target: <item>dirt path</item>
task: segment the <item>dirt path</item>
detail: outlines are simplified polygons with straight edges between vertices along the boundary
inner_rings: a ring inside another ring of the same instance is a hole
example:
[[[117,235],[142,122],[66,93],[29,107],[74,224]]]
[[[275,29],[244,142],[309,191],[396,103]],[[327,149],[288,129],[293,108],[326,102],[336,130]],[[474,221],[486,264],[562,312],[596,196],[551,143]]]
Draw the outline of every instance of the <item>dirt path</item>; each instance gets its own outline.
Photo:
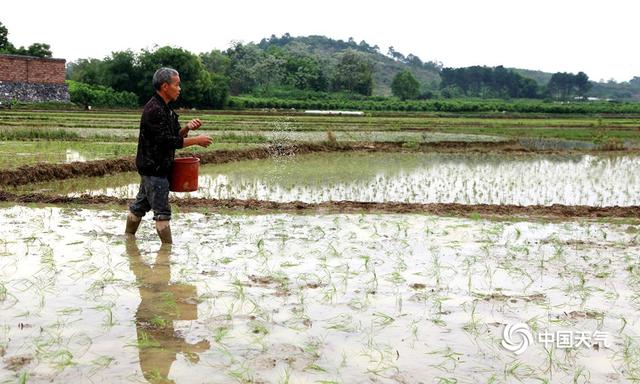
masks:
[[[496,216],[566,219],[586,218],[590,219],[605,218],[640,218],[640,206],[618,207],[600,207],[559,205],[545,206],[490,205],[486,204],[469,205],[450,203],[418,204],[414,203],[382,203],[345,201],[316,203],[292,202],[275,202],[271,201],[230,199],[224,200],[195,198],[183,199],[172,198],[171,203],[181,209],[189,209],[238,210],[292,212],[306,213],[310,212],[327,213],[411,213],[469,217],[474,214]],[[118,205],[125,206],[132,200],[115,197],[84,195],[77,197],[41,194],[25,194],[21,195],[0,191],[0,202],[33,203],[88,206],[107,205]]]

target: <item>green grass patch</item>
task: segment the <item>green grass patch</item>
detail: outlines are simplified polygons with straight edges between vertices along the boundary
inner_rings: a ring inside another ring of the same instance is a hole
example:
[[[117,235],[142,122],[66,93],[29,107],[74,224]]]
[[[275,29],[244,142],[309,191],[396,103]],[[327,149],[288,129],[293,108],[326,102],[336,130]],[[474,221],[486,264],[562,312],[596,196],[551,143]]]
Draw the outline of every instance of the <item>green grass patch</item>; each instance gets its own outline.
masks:
[[[4,129],[0,130],[0,140],[54,140],[67,141],[80,140],[81,138],[77,133],[68,131],[61,129],[47,129],[25,128],[13,128],[11,129]]]
[[[480,134],[487,135],[493,135],[515,137],[552,138],[570,140],[578,140],[594,142],[607,141],[612,139],[640,141],[640,129],[635,130],[623,129],[586,128],[530,128],[508,127],[451,127],[449,128],[441,128],[437,131],[452,133]]]
[[[303,132],[307,131],[340,133],[381,131],[396,132],[438,132],[462,134],[478,134],[511,137],[551,138],[572,140],[605,141],[612,139],[640,141],[640,119],[638,115],[602,114],[526,114],[511,112],[503,114],[488,114],[484,117],[478,113],[446,113],[396,112],[392,113],[369,112],[364,116],[315,116],[292,112],[265,113],[256,111],[252,114],[242,111],[232,113],[228,111],[217,112],[184,110],[178,111],[181,115],[180,120],[183,124],[193,118],[200,118],[203,122],[202,130],[217,134],[215,140],[226,143],[260,144],[269,142],[269,132]],[[125,141],[133,141],[139,127],[140,111],[109,112],[105,111],[22,111],[11,110],[0,112],[0,132],[5,135],[0,140],[34,140],[38,139],[55,140]],[[58,131],[68,129],[67,133]]]
[[[215,140],[219,142],[236,143],[267,143],[269,140],[264,136],[255,134],[239,135],[235,133],[227,133],[219,136],[215,136]]]
[[[9,141],[0,141],[0,169],[11,169],[25,165],[33,165],[39,163],[66,163],[74,161],[86,161],[118,158],[130,156],[135,156],[137,149],[137,142],[133,141],[122,142],[106,141],[101,142],[84,140],[73,141],[21,140],[13,140]],[[258,147],[262,144],[246,143],[225,143],[215,142],[206,148],[194,146],[176,151],[177,156],[220,150],[232,150]]]

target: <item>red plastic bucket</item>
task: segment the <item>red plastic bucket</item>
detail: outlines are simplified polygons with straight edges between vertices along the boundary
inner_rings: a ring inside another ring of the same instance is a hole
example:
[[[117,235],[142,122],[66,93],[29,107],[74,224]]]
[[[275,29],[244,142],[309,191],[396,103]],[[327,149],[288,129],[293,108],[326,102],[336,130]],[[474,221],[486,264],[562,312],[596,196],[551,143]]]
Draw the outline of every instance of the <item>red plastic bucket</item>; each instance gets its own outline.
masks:
[[[176,158],[173,162],[170,180],[170,190],[176,192],[192,192],[198,190],[198,172],[200,159],[195,157],[188,157],[186,158]]]

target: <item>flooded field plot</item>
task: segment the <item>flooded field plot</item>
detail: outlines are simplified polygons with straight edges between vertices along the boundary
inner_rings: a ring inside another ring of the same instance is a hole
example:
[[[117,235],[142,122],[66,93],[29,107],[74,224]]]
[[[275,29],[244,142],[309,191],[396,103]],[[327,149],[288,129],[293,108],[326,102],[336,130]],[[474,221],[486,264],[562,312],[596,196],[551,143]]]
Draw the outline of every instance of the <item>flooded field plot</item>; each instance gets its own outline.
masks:
[[[333,132],[334,137],[339,141],[351,142],[355,141],[380,142],[408,142],[425,143],[454,141],[471,142],[497,142],[506,141],[506,138],[494,135],[454,133],[407,131],[403,132],[397,131],[373,131],[337,131]],[[226,140],[230,137],[241,141],[243,137],[258,138],[264,141],[274,142],[291,141],[322,141],[327,140],[327,131],[298,131],[290,127],[279,127],[275,126],[270,129],[258,130],[217,130],[213,127],[205,127],[197,132],[199,134],[211,136],[214,140]],[[104,128],[64,128],[64,131],[74,133],[83,138],[104,137],[111,137],[136,141],[138,134],[138,129]]]
[[[39,162],[56,163],[68,163],[76,161],[85,161],[119,157],[131,155],[135,155],[136,149],[136,143],[94,143],[72,142],[31,141],[0,141],[0,169],[7,169],[23,165],[31,165]]]
[[[106,142],[40,141],[0,141],[0,170],[16,168],[21,166],[41,163],[56,164],[64,164],[74,162],[84,162],[88,161],[120,158],[128,156],[135,156],[137,148],[137,142]],[[185,154],[217,150],[230,150],[257,147],[261,144],[239,143],[215,143],[207,148],[197,147],[191,147],[180,150],[178,154]]]
[[[173,223],[176,245],[160,248],[147,217],[136,242],[121,236],[124,212],[14,206],[0,209],[0,382],[143,382],[290,383],[547,382],[629,382],[640,379],[640,315],[639,227],[628,224],[499,222],[413,215],[227,215],[191,213],[177,215]],[[515,354],[502,346],[504,328],[524,323],[508,342],[518,343],[524,331],[535,337]],[[568,334],[582,335],[569,345],[538,336]]]
[[[497,136],[455,133],[395,131],[336,131],[332,133],[337,141],[398,142],[410,142],[425,143],[454,141],[469,142],[497,142],[506,141],[507,139]],[[268,131],[202,131],[214,137],[228,135],[232,134],[242,136],[247,136],[256,135],[265,137],[268,141],[322,141],[327,140],[327,132],[300,131],[296,131],[291,128],[286,127],[279,129],[275,126],[274,130]]]
[[[284,202],[289,201],[317,202],[342,200],[382,202],[485,204],[542,205],[632,206],[640,204],[640,155],[508,155],[497,153],[477,154],[447,153],[331,153],[285,157],[202,166],[200,170],[199,191],[192,193],[175,195],[223,199],[255,199]],[[135,172],[108,177],[39,184],[20,187],[18,192],[48,192],[78,195],[85,193],[133,198],[138,190],[139,177]]]

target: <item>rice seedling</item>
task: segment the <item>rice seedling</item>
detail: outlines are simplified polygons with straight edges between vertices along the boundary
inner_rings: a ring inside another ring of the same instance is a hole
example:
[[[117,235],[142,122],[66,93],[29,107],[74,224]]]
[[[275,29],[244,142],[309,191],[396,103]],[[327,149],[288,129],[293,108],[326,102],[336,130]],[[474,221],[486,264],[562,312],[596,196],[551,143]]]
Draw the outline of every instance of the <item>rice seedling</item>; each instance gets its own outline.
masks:
[[[535,369],[524,362],[515,359],[510,362],[506,363],[504,367],[504,376],[505,380],[509,380],[511,378],[521,381],[532,378],[536,373]]]
[[[430,367],[449,373],[454,373],[459,364],[465,363],[462,358],[463,354],[454,351],[451,347],[447,346],[447,347],[441,350],[435,350],[426,353],[442,359],[442,361],[437,364],[430,364]]]
[[[11,129],[4,129],[0,130],[0,140],[49,140],[64,141],[79,140],[80,136],[76,133],[62,129],[52,129],[30,128],[15,128]]]
[[[127,345],[129,346],[135,347],[139,349],[158,348],[162,347],[161,343],[157,340],[151,335],[144,330],[140,330],[136,342],[131,343]]]
[[[25,371],[21,372],[18,378],[18,383],[20,384],[24,384],[28,383],[29,375],[29,373]]]
[[[479,336],[486,331],[485,325],[478,319],[476,314],[477,302],[473,301],[470,306],[471,306],[470,311],[470,319],[465,325],[461,328],[475,338]]]

